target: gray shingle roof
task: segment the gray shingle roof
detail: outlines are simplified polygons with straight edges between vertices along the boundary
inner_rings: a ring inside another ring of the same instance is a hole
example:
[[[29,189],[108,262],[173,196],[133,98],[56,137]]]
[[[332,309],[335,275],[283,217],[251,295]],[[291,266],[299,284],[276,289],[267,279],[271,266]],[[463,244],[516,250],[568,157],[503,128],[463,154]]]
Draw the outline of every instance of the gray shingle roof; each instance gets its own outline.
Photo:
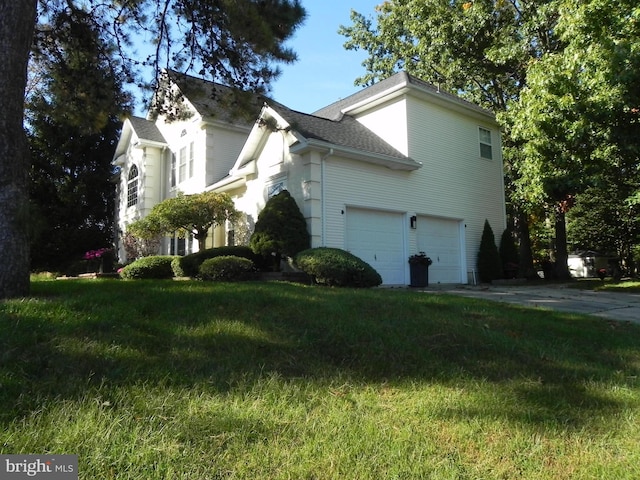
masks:
[[[257,117],[265,100],[264,96],[250,92],[242,92],[221,84],[213,82],[171,70],[167,70],[167,75],[177,85],[181,92],[203,117],[216,119],[223,122],[240,125],[251,126]]]
[[[345,115],[338,121],[328,119],[295,111],[273,101],[268,103],[275,110],[298,132],[306,138],[323,141],[335,145],[354,149],[366,152],[402,159],[407,159],[407,157],[360,123],[351,116]]]
[[[167,143],[165,139],[160,131],[157,127],[155,123],[146,119],[140,117],[132,116],[129,120],[138,138],[155,142],[162,143]]]

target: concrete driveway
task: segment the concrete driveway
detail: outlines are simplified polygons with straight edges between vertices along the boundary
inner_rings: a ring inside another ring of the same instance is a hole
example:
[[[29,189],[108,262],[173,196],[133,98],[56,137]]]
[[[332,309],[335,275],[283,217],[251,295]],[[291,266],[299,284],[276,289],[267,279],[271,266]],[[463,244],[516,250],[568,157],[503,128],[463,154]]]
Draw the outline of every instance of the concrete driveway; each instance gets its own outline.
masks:
[[[541,308],[592,315],[613,320],[640,323],[640,293],[632,293],[608,292],[575,289],[562,285],[524,285],[459,286],[449,288],[445,286],[436,286],[430,291],[447,293],[507,303],[511,303],[531,307]]]

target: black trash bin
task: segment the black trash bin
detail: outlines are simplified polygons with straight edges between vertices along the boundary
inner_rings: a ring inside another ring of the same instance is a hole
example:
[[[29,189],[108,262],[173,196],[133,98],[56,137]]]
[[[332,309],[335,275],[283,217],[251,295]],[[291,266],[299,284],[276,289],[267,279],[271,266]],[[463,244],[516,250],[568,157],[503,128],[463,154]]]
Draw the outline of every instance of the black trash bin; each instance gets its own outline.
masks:
[[[432,262],[432,260],[423,252],[418,253],[409,257],[410,271],[410,286],[423,288],[428,286],[428,269]]]

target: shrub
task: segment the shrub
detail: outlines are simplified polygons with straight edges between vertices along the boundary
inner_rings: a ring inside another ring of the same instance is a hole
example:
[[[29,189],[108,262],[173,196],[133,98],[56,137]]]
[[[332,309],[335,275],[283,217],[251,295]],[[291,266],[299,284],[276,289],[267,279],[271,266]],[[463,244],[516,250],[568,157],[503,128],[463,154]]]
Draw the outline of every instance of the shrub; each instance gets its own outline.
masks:
[[[204,260],[199,269],[199,275],[203,280],[224,281],[237,281],[250,279],[254,268],[253,262],[249,259],[235,256],[219,256]]]
[[[502,278],[502,264],[499,252],[495,242],[494,233],[487,219],[485,222],[478,254],[477,259],[478,274],[481,282],[490,283],[494,280]]]
[[[374,268],[359,258],[350,253],[340,249],[322,247],[305,250],[297,254],[294,260],[295,266],[313,278],[316,283],[332,286],[353,287],[365,288],[377,286],[382,283],[382,278]]]
[[[177,257],[173,260],[172,265],[174,276],[179,277],[194,277],[198,276],[200,266],[205,260],[221,256],[232,256],[244,258],[256,263],[256,256],[250,248],[246,246],[225,246],[205,250],[184,256]]]
[[[283,256],[293,257],[299,252],[309,248],[310,244],[310,238],[307,228],[306,221],[297,204],[288,191],[284,190],[270,198],[258,217],[253,234],[250,240],[250,246],[255,253],[268,258],[272,257],[274,269],[278,271],[280,267],[280,261]]]
[[[517,274],[519,259],[518,249],[513,234],[509,229],[505,229],[502,235],[499,250],[500,256],[505,278],[511,278]]]
[[[147,257],[143,257],[137,260],[123,268],[120,273],[121,277],[125,279],[167,279],[173,277],[172,262],[175,257],[173,256],[151,256]]]

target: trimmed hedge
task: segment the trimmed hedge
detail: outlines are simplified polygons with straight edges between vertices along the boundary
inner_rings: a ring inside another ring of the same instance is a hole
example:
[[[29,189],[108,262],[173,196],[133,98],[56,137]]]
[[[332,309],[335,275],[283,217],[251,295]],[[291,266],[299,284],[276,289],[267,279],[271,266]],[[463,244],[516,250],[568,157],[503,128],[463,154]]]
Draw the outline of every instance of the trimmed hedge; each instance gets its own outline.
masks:
[[[234,256],[219,256],[204,260],[199,269],[199,276],[202,280],[223,281],[238,281],[251,279],[251,275],[254,270],[254,266],[252,261],[245,258]]]
[[[179,277],[195,277],[199,275],[199,270],[201,265],[205,260],[222,256],[231,256],[245,258],[256,264],[256,256],[252,250],[246,246],[226,246],[208,249],[184,256],[177,257],[173,260],[172,267],[174,276]]]
[[[143,257],[137,260],[123,268],[120,273],[121,277],[125,279],[169,279],[174,276],[172,266],[172,261],[176,258],[173,256],[168,256],[159,255],[153,256]]]
[[[382,279],[376,270],[367,263],[350,253],[343,250],[334,248],[320,247],[302,251],[295,256],[294,263],[298,268],[313,278],[316,283],[333,286],[367,288],[377,286],[382,283]]]

